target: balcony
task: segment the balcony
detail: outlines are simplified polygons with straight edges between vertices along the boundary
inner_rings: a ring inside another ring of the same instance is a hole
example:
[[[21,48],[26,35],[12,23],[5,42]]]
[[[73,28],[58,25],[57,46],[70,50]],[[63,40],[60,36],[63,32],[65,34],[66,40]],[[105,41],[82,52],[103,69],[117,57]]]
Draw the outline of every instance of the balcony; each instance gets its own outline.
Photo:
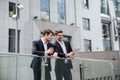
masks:
[[[120,80],[120,62],[115,61],[105,60],[92,59],[82,58],[75,57],[71,59],[68,59],[66,60],[71,60],[73,65],[73,69],[71,69],[72,76],[73,80]],[[41,58],[42,58],[42,59],[47,57],[41,57],[33,55],[28,54],[24,54],[20,53],[21,54],[9,53],[0,53],[0,80],[34,80],[33,74],[33,70],[30,67],[33,57]],[[54,68],[55,66],[55,60],[57,60],[52,58],[53,57],[48,57],[46,58],[50,58],[51,62],[51,67],[52,69],[50,73],[51,75],[51,80],[56,80]],[[41,80],[45,80],[45,68],[47,65],[46,66],[44,61],[43,59],[41,67],[41,71],[42,75]],[[67,59],[62,58],[58,58],[57,59],[61,60],[65,60]]]

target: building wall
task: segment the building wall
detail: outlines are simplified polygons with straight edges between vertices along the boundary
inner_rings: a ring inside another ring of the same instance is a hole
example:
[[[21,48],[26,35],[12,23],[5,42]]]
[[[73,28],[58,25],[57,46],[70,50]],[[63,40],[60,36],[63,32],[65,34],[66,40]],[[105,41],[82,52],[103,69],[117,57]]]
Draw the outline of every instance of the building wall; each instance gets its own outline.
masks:
[[[87,39],[91,40],[92,44],[92,50],[95,51],[102,51],[103,50],[102,39],[101,24],[100,16],[98,16],[100,13],[100,2],[96,0],[91,0],[93,1],[89,1],[89,9],[84,9],[81,5],[80,8],[81,6],[80,10],[76,10],[79,11],[79,13],[77,18],[78,22],[79,21],[77,25],[79,26],[81,31],[80,30],[81,44],[81,51],[85,52],[84,51],[84,41],[82,40]],[[90,19],[90,31],[83,30],[83,27],[82,18],[86,18]],[[79,5],[79,2],[76,3]],[[92,4],[95,3],[94,5]],[[80,16],[80,19],[78,19],[79,18]]]
[[[8,35],[7,36],[8,33],[8,26],[7,28],[8,24],[6,24],[7,19],[8,19],[6,10],[8,10],[3,6],[8,6],[8,4],[4,4],[8,2],[7,1],[1,0],[0,3],[1,16],[0,17],[0,50],[1,52],[8,51],[7,47],[8,47],[7,43],[8,45],[8,37],[7,39]]]
[[[30,38],[27,37],[31,35],[31,28],[29,26],[31,25],[26,25],[30,23],[29,20],[30,13],[29,12],[29,3],[28,5],[29,1],[28,0],[24,1],[21,0],[21,1],[18,0],[18,3],[22,3],[23,6],[24,4],[24,8],[21,12],[20,10],[20,18],[18,20],[18,30],[20,30],[20,51],[21,53],[31,51],[30,46],[32,45],[31,43],[32,37]],[[1,29],[0,34],[1,32],[0,37],[0,43],[1,41],[0,46],[0,52],[8,52],[8,42],[9,36],[8,38],[9,32],[8,34],[10,28],[11,29],[16,29],[16,20],[13,20],[12,17],[9,17],[9,0],[1,0],[0,2],[1,6],[0,4],[1,11],[2,13],[0,17],[1,17],[0,20],[1,25],[0,26],[0,31]],[[10,0],[10,2],[12,2],[16,3],[16,0]]]
[[[95,0],[92,2],[91,0],[89,4],[90,9],[87,10],[82,7],[82,0],[81,1],[79,0],[72,0],[68,1],[66,0],[66,24],[69,25],[72,23],[75,23],[74,27],[77,27],[75,26],[79,27],[80,33],[79,31],[76,35],[74,32],[75,36],[69,35],[72,36],[72,44],[74,47],[72,48],[76,49],[80,49],[78,50],[84,52],[84,48],[83,45],[84,47],[83,40],[86,39],[90,39],[92,42],[92,50],[95,51],[102,51],[103,49],[101,31],[101,21],[100,16],[98,16],[100,13],[100,2],[99,2],[96,0]],[[57,15],[57,2],[53,1],[51,1],[51,4],[55,4],[53,5],[55,6],[51,5],[50,7],[51,13],[50,11],[51,17],[50,15],[51,22],[56,23],[57,23],[58,20],[56,19],[58,18]],[[82,18],[89,18],[90,20],[90,24],[91,30],[89,31],[84,31],[83,29],[82,22]],[[39,31],[35,29],[38,29],[34,27],[34,30],[38,32]],[[96,3],[95,5],[92,5],[93,2],[97,2]],[[50,29],[53,26],[49,26]],[[100,36],[96,36],[95,34],[99,35]],[[75,11],[75,7],[76,9],[76,14]],[[62,28],[63,30],[66,28]],[[53,12],[54,10],[54,14]],[[94,10],[94,14],[93,12]],[[76,22],[75,20],[76,18]],[[61,24],[60,26],[62,26]],[[47,26],[46,28],[48,28]]]
[[[88,39],[92,40],[92,51],[99,51],[103,51],[102,31],[101,27],[101,23],[102,19],[100,14],[100,0],[88,0],[90,1],[88,10],[82,8],[82,0],[66,0],[66,25],[62,24],[64,25],[57,24],[58,22],[57,7],[56,0],[50,0],[51,5],[50,6],[50,12],[51,10],[50,17],[50,22],[45,21],[41,21],[40,10],[40,0],[19,0],[17,1],[23,5],[24,5],[24,9],[20,11],[20,18],[18,21],[18,28],[21,32],[20,37],[20,53],[31,54],[32,41],[40,38],[40,31],[45,30],[43,29],[49,28],[53,30],[53,31],[57,29],[62,29],[64,32],[64,34],[72,37],[71,42],[71,44],[73,48],[76,53],[80,52],[84,52],[84,39]],[[0,52],[8,52],[8,34],[9,28],[14,29],[16,29],[16,21],[9,17],[9,1],[16,2],[16,0],[0,0],[0,14],[1,12],[0,19]],[[86,66],[88,66],[85,71],[85,73],[86,79],[91,78],[101,77],[110,76],[114,76],[114,74],[113,73],[109,73],[113,69],[110,65],[112,64],[107,64],[101,63],[101,65],[97,63],[91,62],[87,61],[89,62],[86,62]],[[1,58],[0,59],[0,80],[5,80],[9,79],[11,80],[15,80],[15,68],[14,57],[3,57]],[[18,60],[18,79],[31,80],[33,79],[33,76],[32,69],[30,69],[30,65],[31,63],[32,57],[27,57],[29,58],[23,57],[19,57]],[[120,56],[115,52],[109,52],[105,54],[102,54],[102,52],[98,53],[94,53],[92,54],[80,53],[75,55],[78,57],[84,58],[101,59],[111,60],[116,57],[116,60],[119,60],[118,56]],[[82,64],[82,60],[78,61],[73,60],[74,65],[74,69],[72,73],[73,75],[75,72],[73,79],[78,80],[80,77],[79,66],[78,62]],[[91,29],[92,30],[88,31],[83,30],[83,27],[82,18],[88,18],[90,19],[90,23]],[[113,41],[113,50],[118,50],[118,43]],[[108,65],[109,67],[109,72],[108,71],[104,72],[104,70],[108,70]],[[72,26],[70,26],[71,23],[76,23]],[[34,18],[35,16],[39,17],[35,20]],[[95,72],[100,72],[100,74],[98,73]],[[100,67],[102,64],[102,68]],[[54,70],[53,68],[53,72],[54,74]],[[91,75],[89,74],[87,73],[91,73]],[[119,68],[118,71],[120,70]],[[55,80],[55,75],[54,78]]]
[[[52,29],[54,25],[54,24],[59,27],[62,27],[60,28],[54,28],[57,29],[61,29],[66,32],[64,32],[64,33],[72,37],[71,40],[71,44],[74,50],[82,52],[84,52],[84,39],[88,39],[91,40],[92,44],[92,51],[103,51],[102,31],[101,24],[101,18],[100,5],[101,5],[100,1],[96,0],[89,0],[89,9],[84,9],[83,6],[83,0],[66,0],[66,24],[64,25],[56,24],[58,23],[57,6],[57,1],[55,0],[50,0],[50,22],[46,23],[48,21],[44,21],[45,23],[37,24],[36,21],[41,21],[40,0],[34,0],[36,1],[30,0],[18,0],[18,3],[22,3],[20,4],[24,5],[24,9],[20,11],[20,18],[18,21],[18,28],[21,32],[20,37],[20,52],[23,53],[31,53],[31,51],[32,41],[40,38],[40,31],[43,31],[41,30],[49,28]],[[1,0],[0,3],[0,8],[2,13],[0,17],[0,52],[8,52],[8,32],[9,28],[17,29],[16,28],[16,21],[11,18],[8,13],[9,10],[9,0]],[[90,20],[90,31],[87,31],[83,30],[83,27],[82,18],[89,18]],[[113,50],[118,50],[118,42],[114,42],[113,40]],[[45,27],[42,29],[38,27],[43,27],[42,24],[44,24]],[[10,1],[15,2],[17,1],[15,0],[10,0]],[[73,27],[69,24],[74,23]],[[39,17],[36,19],[34,19],[35,16]],[[74,31],[76,29],[77,27],[77,31]],[[72,32],[71,30],[72,28],[73,30]],[[47,25],[50,24],[50,26]],[[72,34],[70,33],[73,32]],[[5,6],[7,7],[4,7]],[[71,28],[68,28],[69,27]]]

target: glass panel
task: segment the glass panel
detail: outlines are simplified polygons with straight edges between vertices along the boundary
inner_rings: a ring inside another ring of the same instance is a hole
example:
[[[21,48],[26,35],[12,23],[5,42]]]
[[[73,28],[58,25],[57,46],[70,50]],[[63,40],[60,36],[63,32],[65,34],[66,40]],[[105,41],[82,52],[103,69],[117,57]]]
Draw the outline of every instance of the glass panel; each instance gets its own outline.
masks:
[[[84,50],[88,52],[92,51],[91,40],[86,40],[85,38],[84,43]]]
[[[9,52],[15,52],[15,37],[9,37]]]
[[[113,0],[115,8],[115,10],[117,17],[120,17],[120,0]]]
[[[82,78],[85,78],[81,80],[86,80],[90,79],[90,80],[94,78],[95,80],[95,78],[99,80],[105,80],[103,79],[111,80],[115,80],[115,73],[114,75],[115,71],[116,71],[118,76],[119,75],[120,75],[119,69],[118,68],[120,67],[115,68],[115,65],[114,67],[113,63],[118,66],[120,66],[120,64],[118,63],[104,61],[100,61],[96,60],[98,61],[93,60],[95,61],[87,60],[83,60],[81,64],[82,65],[81,68],[84,67],[83,70],[84,72],[83,73],[84,77]],[[118,70],[117,72],[116,70]]]
[[[40,1],[41,5],[40,3],[41,7],[40,5],[41,13],[41,19],[45,21],[49,21],[50,19],[50,1],[48,0],[40,0],[41,2]]]
[[[84,2],[83,7],[83,8],[88,9],[89,9],[89,0],[83,0],[83,4]]]
[[[9,2],[9,16],[12,17],[16,12],[16,4],[12,2]]]
[[[62,78],[62,79],[66,78],[66,80],[71,80],[72,77],[72,80],[80,80],[80,69],[79,71],[80,67],[79,66],[80,60],[76,60],[64,59],[51,59],[52,69],[51,73],[51,77],[52,79],[50,80],[58,80],[55,78],[60,78],[58,79]],[[60,76],[61,75],[63,76]]]
[[[15,52],[15,29],[9,29],[9,52]]]
[[[11,52],[15,52],[15,36],[16,38],[15,34],[16,36],[15,29],[9,29],[9,50],[7,51]],[[18,47],[17,51],[18,50],[17,52],[20,52],[20,30],[18,30],[18,44],[17,49]]]
[[[83,29],[86,30],[90,30],[90,20],[86,18],[83,18]]]
[[[15,74],[16,76],[15,72],[16,74],[15,68],[15,64],[16,66],[15,61],[15,57],[13,56],[1,56],[0,54],[0,80],[15,80]]]
[[[120,62],[118,63],[113,63],[113,65],[114,67],[113,66],[114,72],[115,80],[120,80]]]
[[[65,1],[63,0],[57,0],[57,4],[58,12],[58,22],[61,24],[65,24],[65,19],[66,21],[65,17],[66,19],[65,12]]]
[[[108,0],[101,0],[101,13],[109,15],[109,11],[108,4]]]
[[[0,54],[0,80],[16,80],[17,77],[17,80],[34,80],[35,76],[34,78],[33,68],[32,70],[33,67],[35,72],[39,72],[39,74],[38,78],[42,78],[41,79],[41,80],[45,80],[45,79],[47,77],[48,79],[46,79],[47,80],[50,80],[50,79],[51,76],[51,80],[55,80],[56,80],[57,76],[59,79],[62,78],[65,80],[64,78],[66,78],[69,80],[72,78],[72,80],[105,80],[119,80],[120,78],[120,62],[107,61],[103,60],[85,59],[76,58],[72,59],[68,59],[58,58],[60,59],[47,58],[51,61],[45,62],[45,57],[38,58],[40,57],[34,57],[33,59],[32,55],[27,56],[26,54],[26,57],[24,53],[24,55],[19,55],[15,56],[14,54],[10,55],[11,54],[7,55]],[[62,77],[60,77],[60,74],[62,74]],[[32,62],[32,68],[31,68],[31,64]],[[32,61],[34,60],[35,62]],[[47,72],[49,71],[50,73]],[[41,77],[40,76],[41,73]]]
[[[109,24],[105,23],[102,23],[103,35],[103,42],[104,50],[108,51],[106,50],[112,50],[111,41],[110,28]]]
[[[0,54],[0,80],[34,80],[33,72],[32,68],[30,68],[33,57],[25,56],[14,56],[13,54],[11,55],[5,55],[1,54],[3,55]]]
[[[49,0],[41,0],[41,11],[49,12],[50,11],[49,7],[50,5],[49,4]]]
[[[27,56],[29,57],[25,56],[21,56],[17,57],[17,79],[20,80],[34,80],[33,71],[33,69],[29,66],[31,66],[32,60],[34,58]]]

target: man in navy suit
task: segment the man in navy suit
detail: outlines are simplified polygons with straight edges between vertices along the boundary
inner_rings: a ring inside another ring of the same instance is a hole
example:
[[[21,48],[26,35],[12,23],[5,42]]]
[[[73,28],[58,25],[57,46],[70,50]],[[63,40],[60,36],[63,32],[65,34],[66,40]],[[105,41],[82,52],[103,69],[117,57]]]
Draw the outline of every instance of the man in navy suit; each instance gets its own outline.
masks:
[[[52,55],[54,51],[53,46],[51,43],[48,42],[52,39],[53,33],[50,29],[46,29],[45,31],[44,29],[43,36],[40,40],[36,41],[33,41],[32,50],[32,54],[40,56],[48,56]],[[51,80],[51,74],[50,76],[51,66],[50,59],[46,58],[48,59],[44,58],[43,59],[38,57],[34,57],[31,64],[31,68],[33,69],[34,76],[34,80],[41,80],[41,68],[42,60],[48,65],[46,66],[45,67],[45,80]]]
[[[57,58],[55,57],[66,58],[64,59],[56,59],[55,66],[55,68],[56,80],[62,80],[63,76],[64,78],[64,80],[72,80],[71,68],[72,69],[73,68],[72,63],[70,59],[66,59],[69,58],[70,58],[74,56],[74,53],[69,42],[68,41],[64,41],[63,38],[63,31],[61,30],[57,30],[59,31],[55,31],[56,40],[54,44],[54,48],[55,52],[53,55],[53,57]]]

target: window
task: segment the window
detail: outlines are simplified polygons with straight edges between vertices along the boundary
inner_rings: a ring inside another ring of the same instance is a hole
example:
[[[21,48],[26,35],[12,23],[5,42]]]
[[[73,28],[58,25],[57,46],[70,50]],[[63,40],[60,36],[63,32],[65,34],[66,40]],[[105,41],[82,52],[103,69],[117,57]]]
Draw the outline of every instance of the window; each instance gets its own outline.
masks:
[[[110,29],[110,25],[107,23],[102,23],[103,36],[103,46],[105,51],[113,50],[112,49],[111,42]]]
[[[41,7],[40,5],[41,13],[41,19],[46,21],[50,21],[50,0],[40,0],[41,2],[40,1],[41,5],[40,3]]]
[[[65,1],[63,0],[57,0],[58,7],[57,5],[58,13],[58,23],[63,24],[67,23],[66,22],[66,18],[65,7]]]
[[[90,20],[86,18],[83,18],[83,29],[86,30],[90,30]]]
[[[113,0],[115,8],[115,12],[117,17],[120,17],[120,0]]]
[[[70,42],[71,42],[71,36],[68,36],[64,35],[64,40]]]
[[[92,51],[91,46],[91,40],[84,39],[84,51],[88,52]]]
[[[89,9],[89,0],[83,0],[83,8],[88,9]]]
[[[108,15],[109,15],[109,11],[108,4],[108,0],[101,0],[101,13]]]
[[[119,51],[120,49],[120,24],[118,24],[119,28],[118,29],[118,35],[119,37],[118,36],[119,40]]]
[[[16,4],[12,2],[9,2],[9,16],[12,17],[15,13],[16,15]]]
[[[118,34],[120,37],[120,22],[118,25]]]
[[[11,52],[15,52],[15,43],[16,35],[15,37],[16,32],[15,34],[15,29],[9,29],[9,47],[8,51]],[[18,47],[17,51],[18,50],[17,52],[20,52],[20,46],[19,48],[20,44],[20,30],[18,30],[18,44],[17,49]]]

